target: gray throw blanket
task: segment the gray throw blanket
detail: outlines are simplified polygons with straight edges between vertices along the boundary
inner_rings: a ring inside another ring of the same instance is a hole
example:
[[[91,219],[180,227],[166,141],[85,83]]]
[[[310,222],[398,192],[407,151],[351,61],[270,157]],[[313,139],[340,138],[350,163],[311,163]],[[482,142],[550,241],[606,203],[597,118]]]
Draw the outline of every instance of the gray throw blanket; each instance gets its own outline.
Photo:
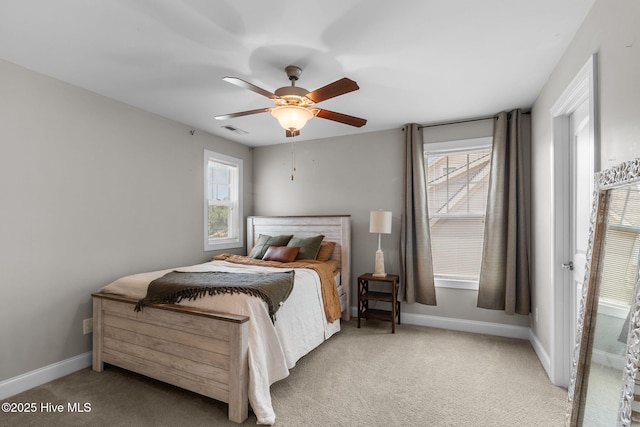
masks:
[[[281,305],[290,295],[293,286],[295,271],[291,271],[263,274],[214,272],[183,272],[173,271],[150,283],[145,297],[137,302],[135,312],[141,311],[145,305],[160,303],[178,303],[184,299],[193,300],[208,295],[243,293],[263,299],[267,305],[272,322],[275,321],[275,314]]]

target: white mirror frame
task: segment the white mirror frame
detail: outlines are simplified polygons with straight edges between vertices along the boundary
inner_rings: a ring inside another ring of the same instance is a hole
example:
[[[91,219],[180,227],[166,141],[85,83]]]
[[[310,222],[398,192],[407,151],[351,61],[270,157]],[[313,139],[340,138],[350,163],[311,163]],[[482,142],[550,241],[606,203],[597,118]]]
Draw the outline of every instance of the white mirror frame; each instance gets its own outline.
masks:
[[[592,343],[591,330],[591,323],[595,308],[597,286],[601,270],[608,208],[609,204],[608,190],[624,185],[640,181],[640,159],[635,159],[623,163],[615,167],[596,173],[593,206],[591,214],[589,240],[586,256],[586,264],[585,277],[579,306],[576,339],[568,395],[567,426],[577,426],[580,409],[584,405],[584,392],[583,387],[585,369]],[[621,395],[618,413],[617,426],[632,426],[632,407],[637,374],[640,362],[640,277],[637,273],[634,290],[634,294],[621,388]]]

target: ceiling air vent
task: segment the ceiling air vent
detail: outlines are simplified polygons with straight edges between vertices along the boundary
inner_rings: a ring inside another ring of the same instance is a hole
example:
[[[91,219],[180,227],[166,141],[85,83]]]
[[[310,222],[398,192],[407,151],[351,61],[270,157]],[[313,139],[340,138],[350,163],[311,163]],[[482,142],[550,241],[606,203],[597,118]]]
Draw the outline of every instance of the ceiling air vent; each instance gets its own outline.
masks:
[[[228,126],[222,126],[222,128],[226,129],[232,132],[243,135],[243,134],[247,134],[248,132],[230,125],[226,125]]]

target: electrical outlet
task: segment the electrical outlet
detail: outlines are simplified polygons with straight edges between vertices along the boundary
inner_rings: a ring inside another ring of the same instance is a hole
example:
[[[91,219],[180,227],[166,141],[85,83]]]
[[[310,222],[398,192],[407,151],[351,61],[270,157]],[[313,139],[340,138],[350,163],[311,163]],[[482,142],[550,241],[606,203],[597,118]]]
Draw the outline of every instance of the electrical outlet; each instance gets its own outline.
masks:
[[[93,318],[83,319],[83,334],[86,335],[92,333],[93,329]]]

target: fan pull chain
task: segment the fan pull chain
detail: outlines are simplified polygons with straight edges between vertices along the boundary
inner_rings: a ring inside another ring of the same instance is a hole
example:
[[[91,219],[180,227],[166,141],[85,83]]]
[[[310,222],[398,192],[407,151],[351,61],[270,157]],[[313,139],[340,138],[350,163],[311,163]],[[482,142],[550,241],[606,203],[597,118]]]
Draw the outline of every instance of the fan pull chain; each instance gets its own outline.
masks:
[[[295,143],[292,139],[291,144],[291,148],[292,164],[292,168],[291,181],[295,180],[294,179],[294,175],[296,171],[295,160]]]

